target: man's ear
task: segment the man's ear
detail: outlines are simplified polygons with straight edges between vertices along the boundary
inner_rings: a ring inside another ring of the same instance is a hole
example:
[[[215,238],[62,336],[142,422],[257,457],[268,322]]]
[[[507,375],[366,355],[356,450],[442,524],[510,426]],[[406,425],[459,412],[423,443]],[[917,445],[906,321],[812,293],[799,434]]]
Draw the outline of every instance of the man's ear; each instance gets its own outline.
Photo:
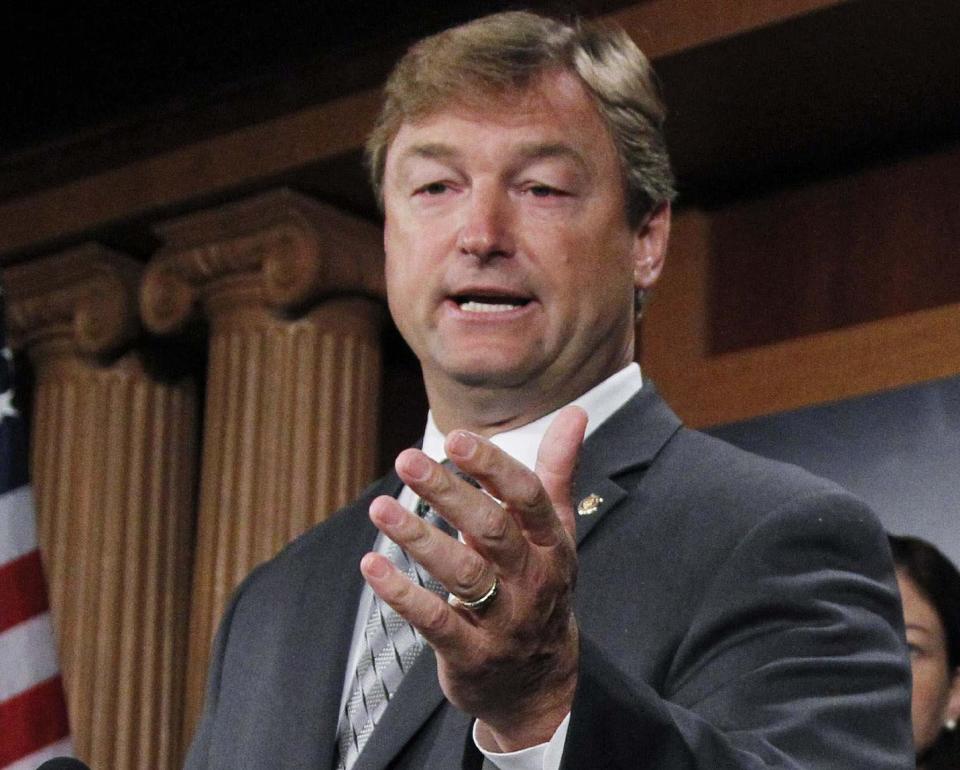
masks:
[[[665,260],[671,225],[671,207],[669,202],[664,202],[657,207],[644,218],[634,235],[633,253],[634,261],[634,287],[640,289],[650,289],[659,278]]]

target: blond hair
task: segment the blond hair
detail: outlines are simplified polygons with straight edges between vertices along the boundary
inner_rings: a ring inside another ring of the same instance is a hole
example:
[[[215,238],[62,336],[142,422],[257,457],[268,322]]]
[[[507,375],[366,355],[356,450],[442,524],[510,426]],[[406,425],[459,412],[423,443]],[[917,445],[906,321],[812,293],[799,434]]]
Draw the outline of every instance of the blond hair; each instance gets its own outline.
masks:
[[[385,100],[377,122],[366,144],[366,158],[375,194],[382,208],[382,186],[387,149],[404,122],[415,122],[451,104],[478,104],[493,96],[528,87],[539,75],[550,70],[567,70],[577,75],[592,98],[613,139],[620,161],[626,194],[627,221],[637,227],[645,214],[675,197],[674,182],[663,133],[665,110],[658,83],[648,59],[623,30],[590,23],[569,24],[529,12],[515,11],[493,14],[435,34],[416,43],[397,64],[385,85]]]

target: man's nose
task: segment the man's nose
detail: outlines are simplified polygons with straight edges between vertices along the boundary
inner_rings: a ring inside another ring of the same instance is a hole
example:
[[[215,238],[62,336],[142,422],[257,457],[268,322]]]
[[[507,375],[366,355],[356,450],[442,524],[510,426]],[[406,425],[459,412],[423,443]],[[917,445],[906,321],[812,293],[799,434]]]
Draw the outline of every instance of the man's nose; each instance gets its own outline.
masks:
[[[491,189],[473,188],[465,208],[464,217],[458,236],[457,247],[462,254],[474,256],[484,260],[512,254],[514,248],[512,232],[510,207],[507,193]]]

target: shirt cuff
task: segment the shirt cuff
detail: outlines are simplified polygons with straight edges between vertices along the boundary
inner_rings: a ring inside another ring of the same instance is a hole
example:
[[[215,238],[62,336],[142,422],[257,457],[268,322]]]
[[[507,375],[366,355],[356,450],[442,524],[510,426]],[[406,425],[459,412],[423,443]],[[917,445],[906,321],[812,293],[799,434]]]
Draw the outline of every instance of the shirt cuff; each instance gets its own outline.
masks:
[[[484,755],[488,764],[499,770],[559,770],[561,760],[570,717],[569,712],[555,731],[551,739],[547,742],[516,751],[499,753],[485,750],[479,743],[477,735],[477,722],[474,720],[472,735],[475,746]]]

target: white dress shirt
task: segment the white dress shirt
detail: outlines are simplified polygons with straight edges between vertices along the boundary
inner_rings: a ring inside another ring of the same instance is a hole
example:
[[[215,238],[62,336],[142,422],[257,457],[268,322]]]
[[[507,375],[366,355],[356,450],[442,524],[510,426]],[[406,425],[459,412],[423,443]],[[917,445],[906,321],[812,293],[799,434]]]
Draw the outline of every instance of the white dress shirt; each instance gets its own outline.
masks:
[[[632,363],[571,402],[583,408],[588,415],[587,436],[642,388],[642,377],[638,364]],[[497,753],[484,750],[476,740],[476,725],[474,725],[474,741],[486,759],[484,767],[499,770],[556,770],[559,766],[569,718],[568,714],[549,742],[513,752]],[[556,415],[556,411],[523,426],[492,436],[490,442],[533,470],[542,438]],[[353,673],[360,650],[360,642],[373,599],[372,589],[365,584],[361,594],[346,671],[340,709],[341,715],[353,681]],[[421,449],[433,460],[441,462],[446,458],[444,447],[445,436],[439,431],[430,412],[428,416]],[[418,497],[409,487],[404,486],[397,500],[409,510],[414,510]],[[385,552],[390,540],[381,533],[374,544],[374,551]]]

